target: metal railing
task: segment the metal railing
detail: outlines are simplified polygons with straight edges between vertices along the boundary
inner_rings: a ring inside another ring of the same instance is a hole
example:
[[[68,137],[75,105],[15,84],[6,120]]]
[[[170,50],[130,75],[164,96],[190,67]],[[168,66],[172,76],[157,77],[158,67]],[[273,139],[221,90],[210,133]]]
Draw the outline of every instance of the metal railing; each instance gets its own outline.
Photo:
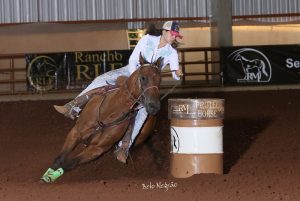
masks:
[[[15,61],[19,59],[24,60],[24,65],[25,63],[25,55],[23,54],[11,54],[7,55],[0,55],[0,59],[1,65],[5,66],[4,67],[0,67],[0,94],[6,94],[4,95],[11,94],[17,94],[26,92],[26,90],[17,91],[16,89],[17,87],[16,86],[18,83],[26,85],[26,76],[25,76],[21,78],[17,78],[16,75],[17,72],[23,72],[24,75],[26,75],[26,65],[25,65],[21,67],[16,67],[15,63],[17,63]]]
[[[219,55],[219,48],[183,48],[178,50],[180,57],[180,63],[182,70],[184,74],[180,87],[201,86],[206,86],[212,84],[217,85],[221,85],[221,75]],[[0,95],[32,94],[37,92],[28,89],[27,85],[26,70],[26,63],[25,54],[8,54],[4,55],[0,55]],[[42,93],[65,93],[79,91],[79,89],[75,90],[60,89],[56,90],[43,91]],[[21,66],[17,66],[16,63],[17,60],[22,63]],[[16,76],[17,72],[21,75]],[[171,87],[166,85],[165,88]]]
[[[214,48],[208,47],[210,48],[187,48],[179,49],[179,54],[181,55],[180,64],[181,65],[184,76],[183,75],[182,81],[183,85],[190,85],[187,78],[191,77],[192,76],[196,76],[196,80],[204,82],[204,84],[214,83],[218,83],[221,84],[221,75],[220,65],[219,48]],[[192,57],[194,58],[192,59],[187,58],[188,54],[190,54],[193,53]],[[189,72],[189,69],[193,69],[193,72]]]

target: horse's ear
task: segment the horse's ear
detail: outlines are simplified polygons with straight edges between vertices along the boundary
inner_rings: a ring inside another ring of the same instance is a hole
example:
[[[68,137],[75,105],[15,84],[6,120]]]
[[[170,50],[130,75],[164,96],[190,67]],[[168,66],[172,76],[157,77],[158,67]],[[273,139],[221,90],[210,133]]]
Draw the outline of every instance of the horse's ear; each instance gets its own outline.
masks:
[[[164,58],[162,57],[160,57],[156,60],[155,65],[160,69],[160,71],[163,66],[164,62]]]
[[[143,58],[141,51],[139,57],[139,62],[141,66],[147,63],[147,62],[144,57]]]

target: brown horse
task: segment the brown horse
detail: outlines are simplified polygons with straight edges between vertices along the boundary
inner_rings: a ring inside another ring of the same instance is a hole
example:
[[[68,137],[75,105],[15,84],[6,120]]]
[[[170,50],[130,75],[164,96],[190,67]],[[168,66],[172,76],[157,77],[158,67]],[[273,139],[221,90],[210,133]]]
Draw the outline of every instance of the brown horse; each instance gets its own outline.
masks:
[[[160,69],[164,59],[160,58],[155,62],[150,64],[140,55],[140,62],[141,66],[127,79],[123,83],[121,87],[109,93],[94,96],[87,104],[84,108],[75,125],[71,130],[68,135],[61,151],[55,160],[51,168],[45,173],[41,179],[45,182],[52,182],[60,176],[65,171],[70,170],[78,165],[88,162],[97,158],[116,144],[124,135],[130,123],[136,112],[135,111],[136,107],[141,104],[145,107],[147,112],[151,115],[155,115],[159,111],[160,107],[159,85],[161,80],[160,73]],[[79,143],[83,143],[87,146],[80,153],[74,156],[71,153]],[[150,118],[150,126],[153,122],[153,118]]]

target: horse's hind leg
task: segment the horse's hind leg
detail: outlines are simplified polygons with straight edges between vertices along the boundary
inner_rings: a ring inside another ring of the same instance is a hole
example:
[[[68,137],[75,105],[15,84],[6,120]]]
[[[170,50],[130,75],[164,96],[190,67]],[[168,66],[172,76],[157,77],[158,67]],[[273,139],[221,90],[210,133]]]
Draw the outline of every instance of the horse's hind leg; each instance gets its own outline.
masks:
[[[88,162],[95,159],[109,149],[104,149],[103,147],[95,145],[89,145],[87,148],[75,157],[71,159],[65,160],[61,165],[63,169],[67,171],[72,169],[78,165]]]
[[[80,136],[76,126],[74,126],[69,133],[66,139],[62,149],[60,153],[56,158],[54,161],[52,168],[53,169],[55,170],[61,167],[61,165],[64,161],[67,154],[71,152],[76,146],[79,142],[80,140]]]
[[[69,170],[74,168],[76,166],[85,163],[89,162],[95,159],[105,152],[109,150],[119,139],[121,137],[115,138],[109,135],[103,136],[103,133],[102,136],[100,135],[95,136],[92,140],[89,146],[85,148],[82,152],[75,156],[76,157],[66,159],[62,164],[62,168],[65,170]]]

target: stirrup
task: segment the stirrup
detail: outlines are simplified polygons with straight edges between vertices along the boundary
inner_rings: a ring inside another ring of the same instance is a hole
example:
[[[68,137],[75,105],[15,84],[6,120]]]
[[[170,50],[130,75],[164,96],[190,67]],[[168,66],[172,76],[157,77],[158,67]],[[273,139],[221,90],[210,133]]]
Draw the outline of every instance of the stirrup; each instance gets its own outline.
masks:
[[[68,112],[64,114],[65,116],[72,119],[73,120],[77,118],[78,116],[79,118],[79,113],[81,110],[80,108],[76,106],[69,105],[67,106],[71,108],[67,111]]]

